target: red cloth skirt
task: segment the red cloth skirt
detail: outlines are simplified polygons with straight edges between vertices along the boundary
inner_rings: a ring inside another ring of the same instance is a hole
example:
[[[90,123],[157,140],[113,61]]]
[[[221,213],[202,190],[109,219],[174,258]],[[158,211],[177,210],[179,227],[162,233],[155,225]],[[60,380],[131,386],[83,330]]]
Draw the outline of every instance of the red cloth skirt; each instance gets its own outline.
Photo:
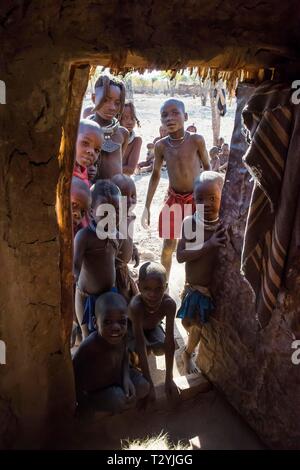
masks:
[[[171,188],[168,189],[167,197],[165,204],[159,216],[159,237],[166,239],[176,239],[181,238],[181,230],[182,222],[184,218],[191,215],[195,212],[196,208],[192,192],[190,193],[177,193]]]

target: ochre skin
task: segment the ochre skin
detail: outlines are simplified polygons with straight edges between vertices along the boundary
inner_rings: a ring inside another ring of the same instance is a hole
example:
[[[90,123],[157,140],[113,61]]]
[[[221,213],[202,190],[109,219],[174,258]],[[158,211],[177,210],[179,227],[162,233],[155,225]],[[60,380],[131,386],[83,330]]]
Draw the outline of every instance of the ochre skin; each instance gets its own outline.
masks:
[[[111,140],[121,145],[114,152],[108,153],[101,151],[101,157],[98,162],[98,179],[111,179],[116,174],[122,173],[122,158],[127,147],[129,134],[128,130],[121,126],[120,125],[111,138]],[[93,118],[101,127],[111,124],[113,119],[120,111],[121,101],[120,102],[121,91],[119,87],[114,85],[110,85],[109,92],[101,106],[96,112]],[[103,98],[103,87],[98,87],[95,91],[95,104],[96,108]]]
[[[132,142],[128,144],[128,146],[123,156],[123,173],[129,176],[133,174],[137,165],[139,160],[141,147],[142,145],[142,140],[140,136],[136,136]],[[134,129],[137,123],[135,116],[130,106],[125,104],[124,108],[120,122],[122,126],[126,128],[130,134]]]
[[[206,148],[204,139],[201,135],[188,133],[184,131],[184,123],[187,119],[187,115],[183,108],[183,104],[177,100],[171,99],[164,103],[161,109],[161,121],[163,126],[167,129],[168,135],[156,142],[154,151],[155,155],[153,170],[149,183],[144,211],[142,217],[142,224],[145,229],[150,225],[150,209],[151,203],[160,179],[160,170],[165,160],[168,172],[170,187],[177,192],[182,193],[189,193],[193,191],[193,186],[195,178],[200,174],[202,167],[205,171],[210,169],[209,157]],[[172,256],[177,244],[177,240],[169,240],[165,239],[161,256],[161,262],[166,269],[168,277],[171,268]],[[169,139],[179,139],[185,135],[185,140],[173,141]]]
[[[87,295],[92,294],[99,295],[110,290],[115,284],[116,277],[115,262],[117,251],[116,241],[104,240],[100,239],[95,232],[94,232],[87,227],[80,230],[75,237],[74,242],[74,275],[76,284],[75,299],[75,306],[76,316],[82,332],[83,338],[86,338],[89,334],[88,325],[82,324],[84,313],[84,306],[85,298],[83,294]],[[98,206],[102,204],[112,204],[118,213],[120,195],[108,198],[103,196],[98,196],[96,203],[92,208],[92,217],[97,225],[100,219],[96,215]]]
[[[86,227],[78,232],[74,241],[74,272],[76,281],[80,290],[88,294],[94,294],[99,295],[103,292],[109,291],[114,284],[115,280],[115,261],[116,249],[111,241],[99,239],[95,232]],[[99,196],[97,200],[97,206],[92,207],[93,217],[97,224],[99,220],[96,218],[97,207],[101,204],[112,204],[117,212],[119,205],[119,196],[112,196],[110,199]],[[102,267],[105,266],[105,271]]]
[[[137,351],[140,361],[142,372],[144,376],[150,384],[150,390],[148,400],[155,400],[155,393],[152,379],[150,373],[145,342],[144,330],[148,330],[154,328],[159,325],[162,319],[166,318],[165,356],[166,360],[166,366],[165,389],[168,397],[175,400],[178,392],[173,381],[173,364],[175,347],[174,338],[174,321],[176,310],[176,302],[168,295],[164,293],[167,286],[165,276],[158,272],[149,274],[143,281],[139,281],[140,294],[136,295],[129,304],[129,317],[132,322],[133,330],[136,343]]]
[[[195,218],[191,216],[186,218],[183,224],[183,238],[179,239],[177,250],[177,259],[179,263],[185,262],[186,282],[193,285],[198,285],[209,288],[212,280],[212,276],[214,271],[218,253],[220,247],[225,247],[227,239],[226,232],[221,223],[218,224],[216,231],[204,230],[204,243],[202,247],[194,250],[185,248],[187,241],[184,235],[185,231],[185,226],[192,222],[192,228],[194,232],[196,228]],[[194,197],[196,204],[204,204],[204,216],[205,220],[212,221],[218,218],[221,199],[221,189],[219,184],[214,181],[206,181],[201,183],[197,182],[194,188]],[[186,374],[198,372],[198,370],[192,358],[193,353],[200,340],[201,332],[201,325],[197,325],[189,319],[184,318],[182,323],[189,333],[187,346],[183,354],[184,369]],[[190,243],[194,240],[187,240]]]
[[[172,99],[165,103],[161,110],[161,121],[167,130],[169,135],[159,140],[155,146],[155,152],[154,173],[158,167],[160,168],[165,159],[171,187],[177,192],[185,193],[193,191],[193,185],[196,176],[200,174],[202,165],[206,171],[210,169],[209,160],[203,137],[197,134],[191,134],[187,132],[184,142],[175,149],[179,142],[169,141],[169,136],[174,139],[184,136],[184,123],[187,117],[183,111]]]

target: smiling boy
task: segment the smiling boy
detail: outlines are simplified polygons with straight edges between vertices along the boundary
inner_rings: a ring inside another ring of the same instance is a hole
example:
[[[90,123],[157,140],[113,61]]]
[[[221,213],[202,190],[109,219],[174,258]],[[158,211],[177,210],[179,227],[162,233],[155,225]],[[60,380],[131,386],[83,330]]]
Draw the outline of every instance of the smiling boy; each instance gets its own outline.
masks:
[[[173,366],[175,346],[174,337],[174,321],[176,310],[176,303],[166,292],[167,284],[166,271],[164,267],[158,263],[150,262],[146,262],[140,267],[138,284],[140,292],[132,300],[129,306],[129,317],[132,323],[133,335],[129,344],[129,348],[138,354],[141,369],[144,376],[150,384],[149,399],[150,401],[155,399],[155,394],[154,387],[149,368],[147,356],[151,352],[157,355],[165,355],[166,364],[165,389],[168,398],[176,398],[178,392],[173,380]],[[164,318],[166,319],[166,332],[161,328],[161,323]]]
[[[160,180],[160,170],[165,160],[169,178],[169,184],[168,197],[159,218],[159,236],[164,239],[161,257],[161,262],[165,268],[169,278],[172,260],[172,256],[177,244],[177,240],[180,236],[181,223],[185,215],[193,213],[195,209],[193,201],[193,184],[194,180],[200,173],[202,169],[206,170],[210,169],[209,157],[206,148],[204,139],[201,135],[195,134],[191,134],[184,130],[184,123],[188,118],[183,102],[175,99],[170,99],[165,102],[161,109],[161,121],[163,126],[167,129],[168,135],[156,142],[155,147],[155,157],[153,171],[150,180],[147,193],[145,207],[142,217],[142,224],[145,229],[150,225],[150,209],[151,203]],[[179,212],[177,209],[173,214],[170,208],[175,204],[179,207]]]
[[[123,297],[116,293],[107,293],[102,295],[97,299],[95,309],[96,329],[80,346],[73,358],[77,401],[80,408],[88,407],[98,411],[108,411],[114,413],[118,413],[134,406],[138,400],[143,398],[148,394],[149,385],[140,372],[133,368],[129,369],[126,341],[127,323],[127,304]]]

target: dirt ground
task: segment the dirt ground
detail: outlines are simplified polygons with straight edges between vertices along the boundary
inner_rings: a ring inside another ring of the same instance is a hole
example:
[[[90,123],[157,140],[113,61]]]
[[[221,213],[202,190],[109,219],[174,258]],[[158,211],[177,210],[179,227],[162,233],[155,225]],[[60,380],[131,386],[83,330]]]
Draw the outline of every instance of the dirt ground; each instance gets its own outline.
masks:
[[[185,445],[189,445],[189,440],[195,438],[201,450],[257,450],[265,448],[261,441],[236,412],[215,389],[205,393],[200,394],[192,400],[181,403],[175,410],[168,409],[139,411],[135,410],[129,411],[120,415],[110,416],[104,419],[96,419],[85,422],[78,422],[78,431],[73,434],[72,444],[68,445],[69,449],[119,450],[123,442],[127,440],[141,440],[147,437],[157,436],[162,432],[167,434],[170,442],[176,444],[180,441]]]

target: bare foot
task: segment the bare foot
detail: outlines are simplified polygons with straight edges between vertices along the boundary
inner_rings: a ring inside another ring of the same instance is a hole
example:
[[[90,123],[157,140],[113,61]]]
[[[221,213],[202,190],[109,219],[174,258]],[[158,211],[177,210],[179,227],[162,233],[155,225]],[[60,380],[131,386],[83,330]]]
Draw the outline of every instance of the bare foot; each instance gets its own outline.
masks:
[[[186,375],[194,373],[195,374],[199,373],[199,370],[194,361],[191,355],[185,350],[184,350],[182,354],[182,356],[184,367],[184,372]]]

